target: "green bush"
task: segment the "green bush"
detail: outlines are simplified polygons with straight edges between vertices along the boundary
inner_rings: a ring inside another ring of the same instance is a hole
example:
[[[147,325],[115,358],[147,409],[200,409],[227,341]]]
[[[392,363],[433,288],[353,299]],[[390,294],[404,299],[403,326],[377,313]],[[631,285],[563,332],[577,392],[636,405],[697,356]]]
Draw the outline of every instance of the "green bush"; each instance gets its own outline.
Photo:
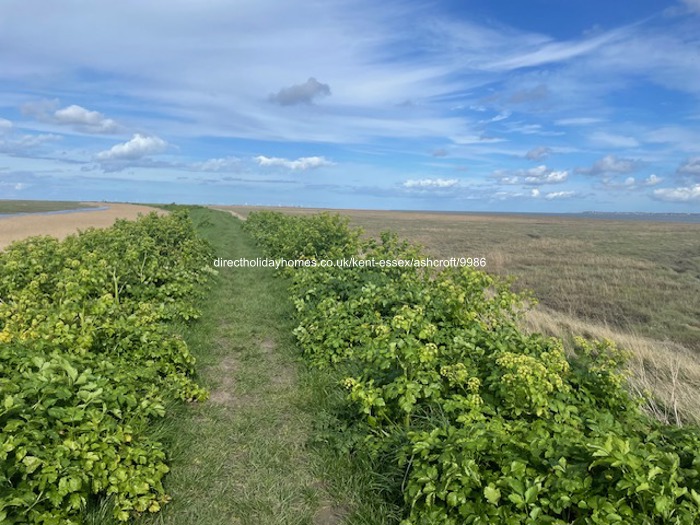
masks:
[[[700,523],[700,434],[695,427],[676,428],[664,426],[641,414],[638,401],[628,393],[623,372],[624,356],[611,342],[578,340],[575,358],[567,358],[560,340],[522,332],[518,319],[531,300],[510,290],[508,284],[470,267],[432,271],[419,266],[386,267],[368,266],[351,268],[313,266],[294,270],[291,290],[299,321],[295,333],[312,366],[336,368],[344,373],[349,403],[355,407],[355,418],[350,423],[364,438],[356,441],[370,453],[397,461],[403,470],[393,484],[402,491],[406,509],[404,525],[584,523],[685,524]],[[325,216],[295,217],[267,212],[251,214],[247,227],[271,257],[320,258],[353,257],[366,260],[421,259],[419,249],[384,233],[380,240],[360,241],[360,232],[348,228],[346,222]]]
[[[156,512],[169,500],[161,482],[168,469],[163,445],[149,437],[148,428],[154,419],[164,416],[166,403],[174,399],[190,400],[206,398],[207,393],[192,380],[194,360],[183,340],[175,334],[172,323],[189,321],[198,315],[193,303],[207,277],[210,248],[197,238],[186,214],[178,213],[163,218],[153,214],[134,222],[120,221],[107,230],[89,230],[60,242],[48,237],[37,237],[13,244],[0,254],[0,393],[3,400],[0,413],[0,522],[8,524],[78,525],[89,497],[113,495],[116,518],[126,522],[133,513]]]

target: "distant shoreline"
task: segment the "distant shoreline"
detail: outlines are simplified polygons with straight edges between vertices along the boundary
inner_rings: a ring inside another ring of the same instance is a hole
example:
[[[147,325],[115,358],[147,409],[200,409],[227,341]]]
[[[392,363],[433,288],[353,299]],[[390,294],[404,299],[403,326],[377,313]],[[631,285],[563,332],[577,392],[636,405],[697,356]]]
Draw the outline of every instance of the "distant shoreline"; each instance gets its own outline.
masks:
[[[23,216],[31,216],[63,214],[67,214],[80,212],[97,211],[104,211],[109,209],[109,206],[102,206],[100,207],[91,207],[79,208],[64,210],[47,211],[39,212],[26,212],[4,213],[0,213],[0,219]]]
[[[700,213],[674,213],[652,212],[577,212],[571,213],[561,212],[557,213],[545,212],[522,212],[500,211],[451,211],[429,210],[386,210],[401,213],[428,213],[452,215],[489,215],[542,217],[582,218],[587,219],[610,220],[637,221],[664,222],[674,222],[683,223],[700,224]]]

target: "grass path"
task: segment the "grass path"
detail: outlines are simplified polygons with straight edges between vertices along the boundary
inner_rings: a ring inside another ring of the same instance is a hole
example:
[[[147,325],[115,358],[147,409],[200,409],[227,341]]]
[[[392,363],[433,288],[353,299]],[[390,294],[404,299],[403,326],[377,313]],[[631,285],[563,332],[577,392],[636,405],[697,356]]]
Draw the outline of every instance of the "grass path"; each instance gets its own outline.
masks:
[[[331,504],[323,483],[317,476],[318,462],[306,446],[311,429],[311,415],[305,405],[298,381],[299,367],[294,354],[292,311],[284,282],[274,278],[271,269],[221,269],[200,321],[187,337],[198,362],[200,381],[212,391],[208,402],[176,408],[169,429],[164,430],[164,439],[170,441],[173,455],[167,487],[174,501],[147,523],[190,525],[236,525],[294,524],[329,525],[341,522],[339,509]],[[239,220],[226,213],[195,209],[192,217],[201,231],[216,247],[216,256],[231,259],[261,256],[243,230]]]

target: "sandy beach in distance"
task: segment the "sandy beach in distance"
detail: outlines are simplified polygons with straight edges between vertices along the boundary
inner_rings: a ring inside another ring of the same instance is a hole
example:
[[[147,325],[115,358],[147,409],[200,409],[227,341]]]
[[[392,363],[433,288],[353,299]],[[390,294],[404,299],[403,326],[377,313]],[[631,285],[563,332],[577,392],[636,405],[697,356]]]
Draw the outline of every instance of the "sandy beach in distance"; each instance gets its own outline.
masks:
[[[91,205],[109,208],[105,210],[74,211],[58,213],[43,213],[12,216],[0,218],[0,251],[13,242],[35,235],[49,235],[61,239],[69,235],[91,227],[103,228],[111,226],[118,218],[135,219],[140,214],[147,214],[153,211],[160,213],[168,213],[163,210],[141,205],[105,203],[84,203]]]

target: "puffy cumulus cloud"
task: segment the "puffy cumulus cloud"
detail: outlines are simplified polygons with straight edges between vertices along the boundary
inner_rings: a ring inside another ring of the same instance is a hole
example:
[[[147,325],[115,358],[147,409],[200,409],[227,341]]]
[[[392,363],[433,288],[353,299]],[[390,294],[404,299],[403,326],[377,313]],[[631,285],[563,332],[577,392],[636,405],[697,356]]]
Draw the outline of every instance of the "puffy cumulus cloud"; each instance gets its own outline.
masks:
[[[541,165],[524,170],[511,171],[505,170],[500,170],[493,173],[492,177],[498,180],[500,184],[512,185],[519,184],[533,185],[550,184],[555,184],[565,182],[568,178],[569,172],[565,170],[553,170],[545,165]]]
[[[168,147],[168,143],[164,140],[156,136],[147,136],[137,133],[127,142],[115,145],[111,149],[101,152],[96,155],[97,160],[104,161],[113,161],[134,160],[142,158],[149,155],[158,154],[166,151]]]
[[[548,147],[541,146],[532,149],[526,153],[525,157],[529,160],[540,161],[548,157],[552,153],[552,149]]]
[[[663,178],[659,177],[655,174],[651,174],[650,176],[645,179],[642,183],[643,185],[648,186],[652,186],[657,185],[663,181]]]
[[[254,158],[254,159],[261,167],[281,167],[294,170],[299,170],[303,171],[333,165],[335,164],[321,156],[303,157],[293,160],[275,157],[267,157],[262,155]]]
[[[331,96],[330,85],[318,82],[314,77],[310,77],[305,83],[290,86],[282,89],[275,94],[270,94],[269,100],[284,106],[303,104],[312,104],[315,98],[325,96]]]
[[[540,190],[536,188],[531,190],[531,197],[536,198],[540,197],[541,192],[540,191]]]
[[[634,177],[630,176],[623,179],[625,180],[616,179],[612,177],[607,177],[603,178],[603,184],[607,189],[628,190],[637,190],[645,187],[649,187],[657,185],[663,181],[663,179],[654,174],[652,174],[644,179],[639,181]]]
[[[652,195],[655,199],[670,202],[686,203],[689,202],[700,202],[700,184],[694,184],[696,185],[685,187],[669,188],[657,189],[653,191]]]
[[[403,182],[402,187],[410,189],[442,189],[456,187],[459,183],[458,179],[427,178],[425,179],[410,179]]]
[[[542,165],[529,169],[525,171],[524,184],[543,184],[560,183],[566,181],[568,177],[568,171],[557,171],[549,169],[546,165]]]
[[[576,195],[576,191],[560,191],[558,192],[551,192],[544,195],[544,198],[548,200],[563,199],[571,198]]]
[[[693,157],[688,159],[679,166],[677,170],[679,174],[695,176],[700,176],[700,157]]]
[[[588,168],[578,168],[576,171],[580,173],[595,175],[614,173],[619,174],[625,174],[636,170],[640,165],[639,161],[631,159],[619,158],[614,155],[607,155],[594,163],[592,167]]]
[[[59,108],[59,102],[56,98],[55,100],[39,100],[26,103],[21,106],[22,114],[31,116],[42,122],[63,126],[69,126],[78,131],[97,134],[106,134],[121,132],[121,127],[115,120],[105,117],[101,112],[89,110],[81,106],[73,104],[63,108]]]
[[[92,111],[78,105],[69,105],[71,106],[56,110],[53,115],[53,120],[58,124],[72,126],[77,129],[93,133],[116,133],[120,128],[115,120],[107,118],[101,113],[96,111]]]

